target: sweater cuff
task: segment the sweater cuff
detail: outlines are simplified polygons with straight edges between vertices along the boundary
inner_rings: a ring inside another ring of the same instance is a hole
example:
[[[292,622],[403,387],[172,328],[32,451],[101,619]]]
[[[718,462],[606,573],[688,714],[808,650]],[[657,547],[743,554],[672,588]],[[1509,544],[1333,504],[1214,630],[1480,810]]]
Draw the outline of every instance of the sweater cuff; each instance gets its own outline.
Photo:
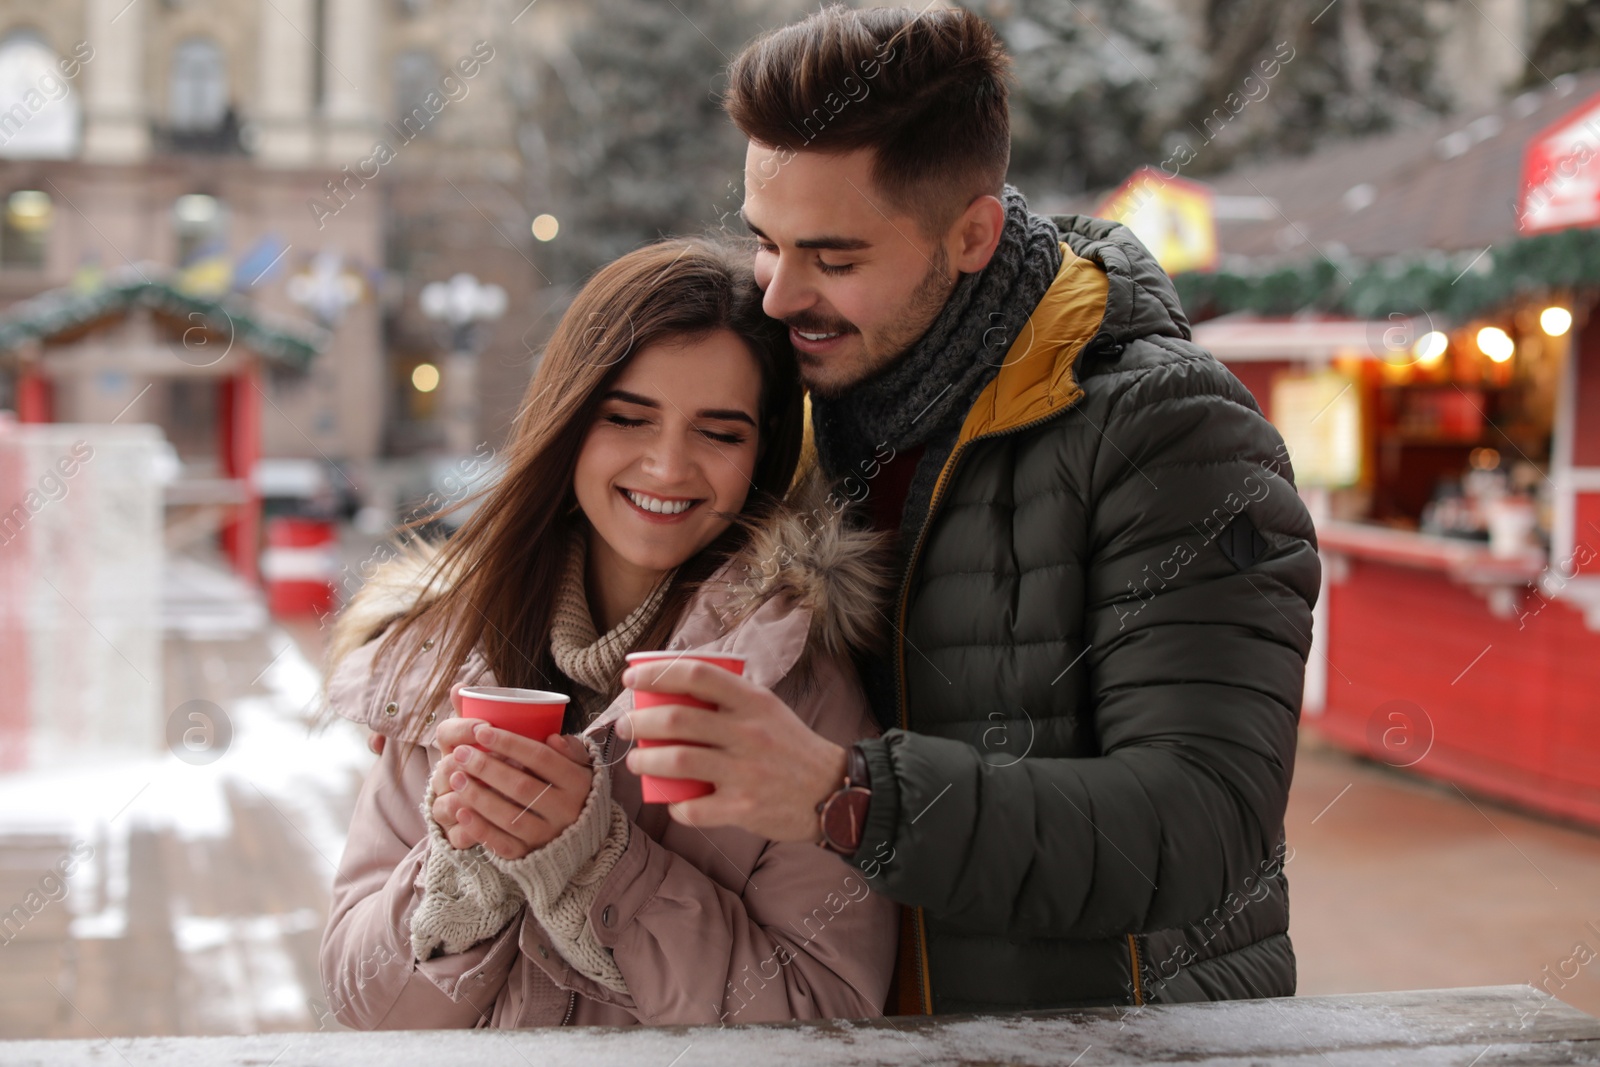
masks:
[[[552,841],[517,860],[508,860],[486,851],[487,862],[518,887],[530,909],[564,959],[579,973],[616,992],[627,994],[627,986],[608,949],[601,945],[587,921],[588,908],[598,896],[600,885],[626,850],[631,825],[623,809],[611,799],[609,773],[596,757],[590,792],[576,820]],[[597,746],[586,740],[595,755]]]
[[[437,949],[444,954],[457,954],[503,931],[524,905],[515,885],[486,861],[492,854],[480,845],[458,850],[451,845],[430,811],[435,798],[431,781],[425,790],[422,809],[429,836],[429,849],[420,874],[422,896],[409,921],[412,951],[417,962],[429,960]]]

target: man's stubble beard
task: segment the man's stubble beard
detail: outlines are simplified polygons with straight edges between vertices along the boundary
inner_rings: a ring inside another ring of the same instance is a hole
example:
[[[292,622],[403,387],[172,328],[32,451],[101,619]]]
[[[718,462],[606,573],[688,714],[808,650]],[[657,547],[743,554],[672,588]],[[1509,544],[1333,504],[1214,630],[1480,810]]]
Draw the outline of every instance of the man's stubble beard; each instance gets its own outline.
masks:
[[[900,329],[886,329],[866,351],[847,377],[823,381],[816,380],[805,372],[813,358],[796,351],[803,385],[815,396],[825,399],[836,399],[851,389],[884,373],[901,360],[922,337],[943,309],[959,278],[949,278],[949,258],[941,244],[936,247],[935,257],[899,317],[904,324]]]

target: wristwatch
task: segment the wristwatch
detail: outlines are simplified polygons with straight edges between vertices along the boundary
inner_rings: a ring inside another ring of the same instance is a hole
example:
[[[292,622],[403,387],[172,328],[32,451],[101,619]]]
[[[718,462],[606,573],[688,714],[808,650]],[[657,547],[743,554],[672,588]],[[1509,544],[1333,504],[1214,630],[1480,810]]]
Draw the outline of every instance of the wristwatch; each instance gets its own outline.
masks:
[[[847,767],[842,786],[831,793],[817,804],[821,837],[817,844],[845,857],[853,856],[860,846],[871,797],[869,770],[864,752],[857,744],[847,749]]]

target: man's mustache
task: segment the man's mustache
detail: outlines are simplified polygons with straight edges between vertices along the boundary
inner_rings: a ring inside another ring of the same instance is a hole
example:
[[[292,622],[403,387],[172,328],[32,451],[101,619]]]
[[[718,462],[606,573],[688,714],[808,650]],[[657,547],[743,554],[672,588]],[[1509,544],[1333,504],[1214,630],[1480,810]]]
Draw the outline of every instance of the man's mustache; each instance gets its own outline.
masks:
[[[853,325],[843,320],[831,320],[805,314],[800,314],[781,319],[786,326],[802,332],[816,334],[849,333],[858,332]]]

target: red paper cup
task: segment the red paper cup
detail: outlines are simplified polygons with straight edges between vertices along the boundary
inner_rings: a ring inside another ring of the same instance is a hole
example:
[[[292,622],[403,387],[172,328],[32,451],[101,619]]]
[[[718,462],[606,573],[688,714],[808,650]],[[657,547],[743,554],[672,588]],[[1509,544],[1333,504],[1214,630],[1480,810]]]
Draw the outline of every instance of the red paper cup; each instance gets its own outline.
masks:
[[[647,803],[671,803],[708,795],[715,791],[710,783],[694,779],[670,778],[640,775],[643,801]],[[712,654],[683,651],[630,652],[626,658],[631,667],[646,663],[686,659],[709,663],[742,676],[745,664],[744,656],[728,654]],[[683,694],[658,692],[634,689],[634,708],[643,708],[665,705],[681,705],[714,710],[716,706]],[[691,742],[635,739],[639,748],[650,748],[673,744],[696,744]]]
[[[558,693],[524,688],[476,686],[462,688],[458,693],[461,717],[484,720],[493,726],[543,742],[549,735],[561,733],[569,696]]]

